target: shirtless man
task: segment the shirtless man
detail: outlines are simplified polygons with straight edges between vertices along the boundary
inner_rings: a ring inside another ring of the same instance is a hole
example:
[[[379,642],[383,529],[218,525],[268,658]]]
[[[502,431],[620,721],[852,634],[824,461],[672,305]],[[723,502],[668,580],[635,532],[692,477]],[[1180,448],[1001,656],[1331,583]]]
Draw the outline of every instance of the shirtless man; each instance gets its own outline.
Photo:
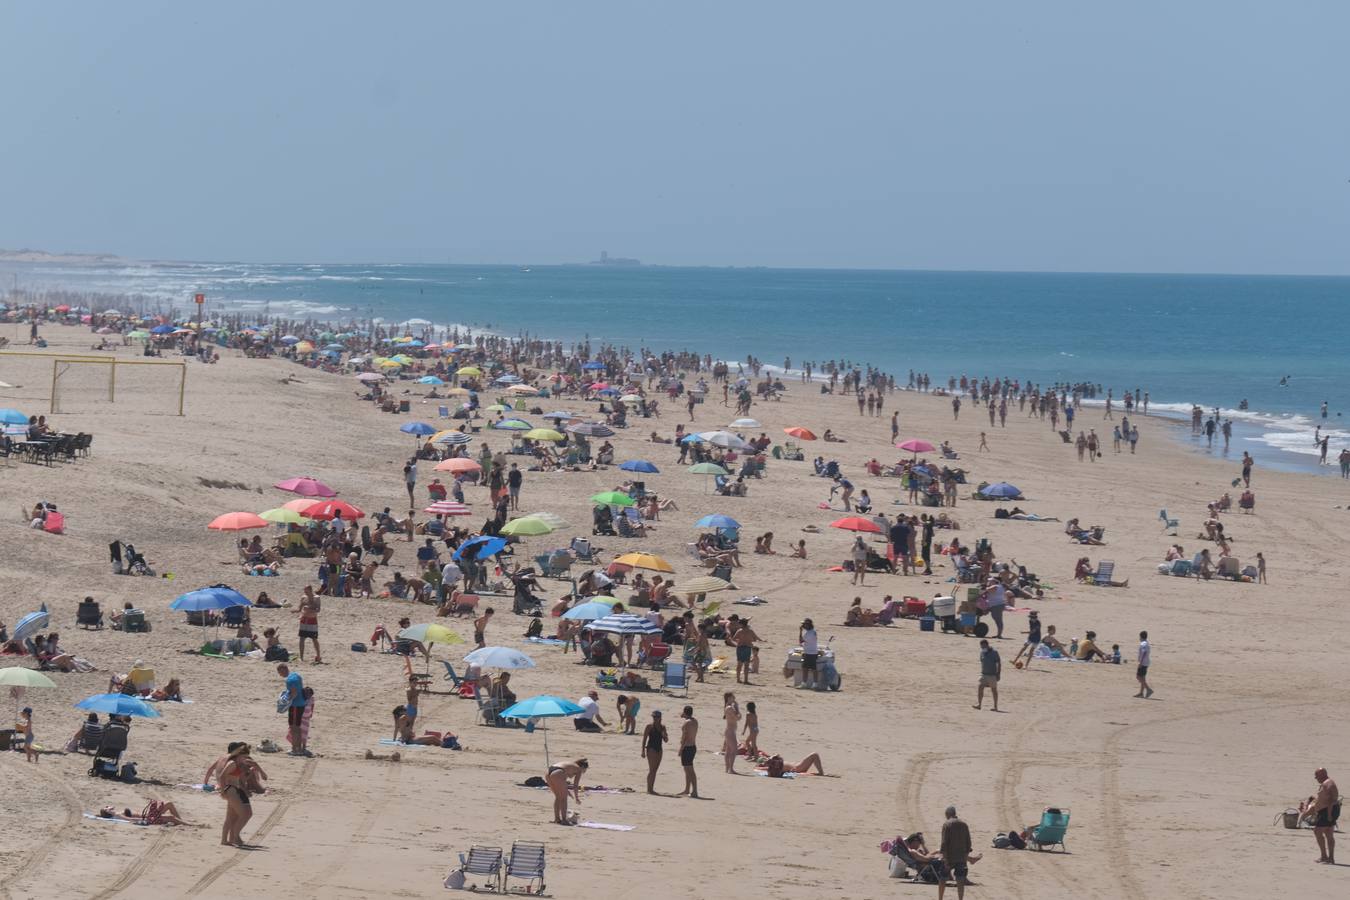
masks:
[[[685,775],[685,787],[677,796],[688,796],[698,799],[696,774],[693,767],[693,763],[697,750],[696,743],[698,728],[698,720],[694,717],[692,705],[686,705],[680,715],[683,720],[680,737],[680,759]]]
[[[753,644],[761,641],[753,630],[749,628],[747,624],[737,630],[730,640],[736,649],[736,679],[738,683],[751,684],[749,680],[754,649]]]
[[[475,620],[474,625],[474,639],[477,647],[481,648],[485,646],[485,631],[488,624],[495,611],[493,607],[488,607],[482,616]]]
[[[1334,866],[1335,827],[1340,811],[1340,799],[1337,785],[1329,776],[1325,768],[1318,768],[1313,775],[1319,785],[1312,811],[1314,815],[1314,832],[1321,854],[1317,862]]]

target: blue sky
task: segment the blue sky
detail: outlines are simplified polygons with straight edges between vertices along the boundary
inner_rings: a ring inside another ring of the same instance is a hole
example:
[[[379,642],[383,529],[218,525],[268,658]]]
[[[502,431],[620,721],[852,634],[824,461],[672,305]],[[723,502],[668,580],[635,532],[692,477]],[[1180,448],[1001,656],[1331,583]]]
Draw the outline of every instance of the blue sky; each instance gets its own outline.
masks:
[[[5,4],[0,10],[5,116],[0,126],[0,246],[111,252],[142,258],[272,261],[586,262],[602,250],[663,264],[1046,270],[1349,273],[1350,180],[1343,46],[1350,6],[1331,2],[952,2],[577,2]]]

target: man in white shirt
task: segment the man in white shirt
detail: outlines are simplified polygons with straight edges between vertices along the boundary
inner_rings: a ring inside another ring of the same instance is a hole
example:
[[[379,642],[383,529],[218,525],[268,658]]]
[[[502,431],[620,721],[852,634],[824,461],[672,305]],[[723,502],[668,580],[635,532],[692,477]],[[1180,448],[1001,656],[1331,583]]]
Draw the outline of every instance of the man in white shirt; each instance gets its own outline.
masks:
[[[818,643],[817,633],[811,619],[807,618],[802,623],[799,630],[799,639],[802,649],[801,673],[802,677],[802,687],[814,688],[817,681]]]
[[[1139,635],[1140,641],[1138,652],[1137,671],[1136,676],[1140,686],[1140,691],[1133,696],[1137,698],[1148,698],[1152,696],[1153,692],[1147,681],[1147,675],[1151,662],[1151,646],[1148,640],[1148,631],[1141,631]]]
[[[601,731],[601,725],[606,727],[610,724],[606,722],[600,714],[598,700],[598,693],[593,690],[577,701],[584,711],[573,718],[574,726],[578,731],[597,732]]]
[[[441,569],[441,582],[438,589],[439,600],[443,604],[447,597],[452,593],[462,576],[462,571],[452,558]]]

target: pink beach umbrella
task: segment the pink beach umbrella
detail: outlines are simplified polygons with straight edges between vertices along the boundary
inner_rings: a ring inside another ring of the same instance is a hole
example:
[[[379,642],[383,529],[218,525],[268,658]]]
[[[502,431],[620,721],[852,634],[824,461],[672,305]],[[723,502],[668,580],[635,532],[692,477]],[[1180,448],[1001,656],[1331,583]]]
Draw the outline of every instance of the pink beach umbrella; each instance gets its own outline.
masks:
[[[433,503],[424,510],[427,514],[450,516],[466,516],[471,514],[471,510],[464,504],[453,501],[444,500]]]
[[[304,497],[320,497],[327,498],[336,496],[337,492],[325,484],[309,476],[295,477],[274,484],[273,487],[280,490],[291,492]]]
[[[897,443],[895,446],[900,449],[914,453],[916,457],[918,452],[932,452],[936,449],[931,443],[918,439],[910,439],[905,441]]]

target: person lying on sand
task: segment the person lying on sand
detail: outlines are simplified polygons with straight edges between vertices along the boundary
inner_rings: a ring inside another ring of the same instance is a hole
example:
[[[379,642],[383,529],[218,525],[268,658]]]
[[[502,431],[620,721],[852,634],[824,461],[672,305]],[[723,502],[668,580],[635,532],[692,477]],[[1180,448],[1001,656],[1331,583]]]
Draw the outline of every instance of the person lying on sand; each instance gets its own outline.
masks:
[[[444,733],[440,732],[427,731],[420,737],[414,734],[412,726],[413,719],[409,716],[406,706],[401,705],[394,708],[393,713],[395,725],[394,740],[411,745],[441,746],[443,741]]]
[[[112,805],[101,808],[98,814],[99,818],[113,819],[131,822],[140,825],[148,825],[203,827],[189,822],[182,818],[173,802],[152,800],[139,815],[133,814],[129,808],[124,808],[119,814]]]

